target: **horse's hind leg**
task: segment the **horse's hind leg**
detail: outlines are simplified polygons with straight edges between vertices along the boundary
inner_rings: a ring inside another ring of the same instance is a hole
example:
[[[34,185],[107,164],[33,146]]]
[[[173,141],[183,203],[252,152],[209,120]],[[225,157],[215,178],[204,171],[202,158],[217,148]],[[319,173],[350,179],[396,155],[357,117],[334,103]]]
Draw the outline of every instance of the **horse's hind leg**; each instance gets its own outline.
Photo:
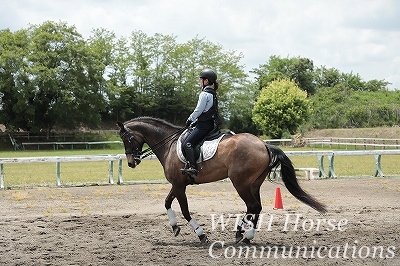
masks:
[[[235,186],[236,189],[239,195],[245,203],[247,208],[246,214],[237,228],[236,235],[236,242],[243,240],[243,242],[249,243],[254,237],[255,230],[259,215],[262,209],[260,200],[259,192],[259,186],[252,189],[252,185],[245,185],[241,184],[241,186]]]
[[[175,199],[175,197],[173,193],[173,189],[172,188],[165,200],[165,208],[167,209],[167,213],[169,220],[169,222],[172,227],[173,232],[175,236],[179,235],[180,231],[180,227],[177,224],[176,216],[175,212],[171,208],[173,200]]]

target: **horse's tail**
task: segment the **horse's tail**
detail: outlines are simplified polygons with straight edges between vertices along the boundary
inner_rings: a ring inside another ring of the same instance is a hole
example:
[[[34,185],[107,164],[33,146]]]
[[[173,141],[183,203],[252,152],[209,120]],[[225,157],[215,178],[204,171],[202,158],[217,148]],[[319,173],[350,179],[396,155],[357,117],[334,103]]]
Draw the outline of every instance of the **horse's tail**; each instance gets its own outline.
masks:
[[[318,211],[324,213],[327,211],[326,206],[322,204],[315,199],[310,195],[305,192],[300,186],[297,181],[295,170],[293,165],[291,161],[283,151],[279,148],[275,146],[271,145],[266,145],[268,150],[270,151],[271,159],[271,164],[270,164],[272,168],[278,166],[280,163],[281,167],[281,173],[282,179],[286,187],[289,191],[294,197]]]

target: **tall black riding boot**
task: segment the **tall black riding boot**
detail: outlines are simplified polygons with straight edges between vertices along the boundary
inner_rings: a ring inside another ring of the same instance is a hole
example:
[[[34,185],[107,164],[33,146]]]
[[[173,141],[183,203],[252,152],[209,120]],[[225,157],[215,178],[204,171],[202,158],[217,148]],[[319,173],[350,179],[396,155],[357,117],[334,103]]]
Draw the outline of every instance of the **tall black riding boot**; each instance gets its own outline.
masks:
[[[188,175],[192,177],[197,176],[198,172],[197,168],[196,167],[196,163],[195,152],[191,144],[192,143],[187,143],[185,147],[184,147],[186,159],[189,161],[189,168],[185,169],[181,169],[182,173],[188,174]]]

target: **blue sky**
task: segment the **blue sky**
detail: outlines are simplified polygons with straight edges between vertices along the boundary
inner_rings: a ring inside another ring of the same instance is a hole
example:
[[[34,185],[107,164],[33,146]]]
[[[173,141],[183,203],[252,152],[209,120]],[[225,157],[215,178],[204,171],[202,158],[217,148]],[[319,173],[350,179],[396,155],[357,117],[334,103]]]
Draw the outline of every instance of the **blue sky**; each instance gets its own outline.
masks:
[[[358,73],[365,80],[377,79],[391,82],[390,89],[400,88],[400,1],[392,0],[343,0],[323,1],[301,0],[249,0],[245,1],[229,0],[118,0],[109,1],[103,0],[14,0],[0,2],[0,29],[8,28],[13,31],[26,28],[31,24],[40,24],[47,20],[67,22],[70,26],[75,25],[78,31],[85,37],[89,36],[92,29],[103,28],[114,32],[119,36],[128,37],[132,31],[140,30],[150,35],[157,33],[176,36],[179,42],[185,42],[197,36],[221,45],[227,50],[233,50],[243,53],[242,63],[247,71],[267,62],[268,58],[272,55],[283,57],[305,57],[313,60],[315,66],[333,67],[344,73]]]

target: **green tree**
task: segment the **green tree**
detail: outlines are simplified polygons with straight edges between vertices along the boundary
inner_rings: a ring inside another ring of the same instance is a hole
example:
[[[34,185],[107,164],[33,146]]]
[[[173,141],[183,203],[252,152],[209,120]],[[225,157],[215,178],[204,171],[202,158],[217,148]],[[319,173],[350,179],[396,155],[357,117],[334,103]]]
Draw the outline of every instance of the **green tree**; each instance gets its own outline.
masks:
[[[370,80],[366,82],[365,81],[364,89],[365,87],[365,91],[373,92],[378,91],[388,91],[387,86],[391,84],[391,83],[384,80],[380,80],[372,79],[374,80]]]
[[[321,66],[321,67],[315,69],[314,73],[314,77],[316,88],[331,87],[333,87],[341,82],[341,74],[338,69],[332,68],[326,68],[325,66]]]
[[[355,91],[342,84],[339,84],[331,88],[320,88],[317,93],[310,98],[313,103],[313,111],[310,121],[312,128],[335,128],[358,127],[393,126],[400,124],[400,108],[398,104],[400,100],[400,91],[389,91],[385,90],[371,91]]]
[[[250,83],[242,85],[244,87],[238,88],[231,92],[231,95],[229,103],[229,112],[230,110],[227,126],[229,129],[236,133],[248,132],[257,135],[261,134],[260,133],[252,119],[252,112],[255,101],[260,93],[256,83]]]
[[[257,75],[257,79],[259,84],[259,88],[261,89],[269,85],[272,81],[284,79],[293,80],[299,88],[305,91],[310,95],[315,94],[314,73],[314,68],[313,61],[307,58],[296,57],[288,58],[281,58],[278,56],[271,56],[266,64],[260,65],[259,69],[253,69],[253,72]]]
[[[91,126],[96,126],[100,121],[100,111],[104,110],[105,106],[104,99],[102,93],[102,66],[87,46],[85,41],[80,34],[76,31],[75,27],[71,27],[64,23],[46,22],[38,26],[32,26],[29,30],[31,42],[30,52],[28,59],[31,63],[31,76],[36,88],[33,103],[35,107],[35,123],[31,125],[32,130],[37,131],[45,129],[49,131],[56,125],[68,128],[74,128],[82,123]]]
[[[345,103],[352,93],[352,90],[342,84],[338,84],[331,88],[321,88],[317,90],[317,93],[310,97],[310,98],[313,103],[313,109],[310,121],[313,127],[318,128],[339,128],[343,127],[346,123],[346,119],[344,114],[346,110]]]
[[[7,29],[0,31],[0,124],[4,124],[9,129],[26,128],[34,113],[34,108],[31,104],[33,100],[33,85],[30,80],[29,65],[26,59],[26,55],[28,50],[29,41],[26,30],[20,30],[14,33]]]
[[[167,35],[157,34],[150,36],[140,31],[132,32],[131,38],[118,41],[114,53],[115,60],[111,67],[108,79],[109,87],[109,99],[116,116],[125,119],[143,115],[160,117],[176,123],[183,123],[196,104],[200,90],[198,76],[203,68],[212,68],[217,72],[219,81],[222,85],[218,93],[220,101],[220,110],[224,118],[229,116],[229,101],[232,91],[243,86],[247,77],[243,70],[243,66],[238,64],[243,55],[230,51],[224,51],[222,46],[197,38],[192,39],[185,43],[176,43],[176,37]]]
[[[316,88],[323,88],[334,87],[340,84],[352,90],[357,91],[382,91],[387,90],[387,87],[390,83],[384,80],[375,80],[365,81],[361,78],[359,74],[347,73],[342,73],[338,70],[334,68],[327,68],[324,66],[319,67],[321,68],[316,68],[314,72],[314,76]]]
[[[115,49],[116,43],[116,37],[115,33],[102,28],[93,30],[91,35],[87,41],[86,39],[86,44],[88,48],[88,52],[90,56],[94,63],[93,65],[94,69],[93,69],[96,74],[94,78],[100,94],[103,95],[105,104],[104,109],[100,110],[101,114],[101,119],[110,120],[110,116],[112,111],[110,107],[111,106],[112,90],[113,87],[108,84],[105,79],[111,70],[111,66],[114,60],[113,54]]]
[[[121,37],[115,43],[113,47],[111,64],[107,76],[107,92],[109,115],[107,116],[111,119],[120,120],[127,120],[130,118],[134,117],[134,111],[132,107],[133,103],[133,90],[130,89],[130,83],[128,71],[129,71],[130,60],[129,56],[128,39]]]
[[[104,88],[102,75],[104,68],[96,54],[87,46],[85,41],[75,28],[62,22],[56,23],[48,21],[40,25],[33,25],[24,31],[19,31],[14,34],[3,32],[0,42],[4,43],[6,38],[19,41],[8,41],[8,45],[1,45],[3,50],[1,60],[2,68],[6,69],[1,78],[2,99],[1,103],[2,109],[7,110],[3,119],[9,127],[19,128],[33,132],[49,132],[56,126],[67,128],[75,128],[81,124],[96,126],[101,120],[100,112],[106,108],[103,95]],[[11,61],[13,65],[8,65]]]
[[[311,110],[311,104],[307,97],[307,93],[299,88],[293,81],[285,80],[277,80],[271,82],[268,86],[262,89],[261,93],[254,106],[253,111],[253,120],[259,129],[265,134],[273,138],[281,138],[283,133],[287,131],[291,134],[294,134],[301,124],[303,124],[309,117]]]
[[[244,71],[244,66],[240,65],[239,63],[243,55],[234,51],[225,51],[222,46],[203,39],[195,38],[183,44],[178,44],[171,57],[171,72],[175,78],[175,87],[179,92],[184,103],[181,109],[181,121],[183,123],[196,104],[200,90],[199,85],[199,80],[198,76],[201,71],[206,68],[211,68],[218,74],[218,81],[221,85],[218,91],[219,105],[221,116],[225,119],[229,119],[232,108],[231,104],[234,95],[244,87],[247,83],[247,75]]]

